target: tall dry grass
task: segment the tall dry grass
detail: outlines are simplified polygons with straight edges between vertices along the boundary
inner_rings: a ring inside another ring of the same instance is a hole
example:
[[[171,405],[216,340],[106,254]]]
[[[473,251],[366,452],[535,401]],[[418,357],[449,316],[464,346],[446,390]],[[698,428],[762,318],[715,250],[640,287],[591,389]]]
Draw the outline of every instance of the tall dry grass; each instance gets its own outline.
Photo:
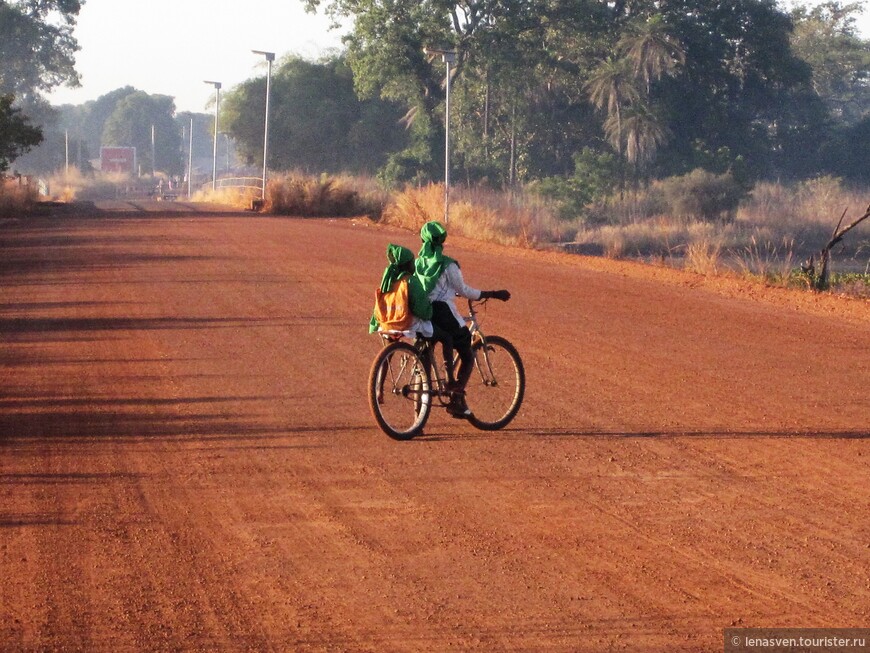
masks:
[[[573,235],[573,229],[558,220],[552,207],[535,196],[529,194],[500,192],[478,187],[466,188],[452,188],[449,199],[449,226],[454,233],[471,238],[504,244],[533,247],[554,242],[561,242]],[[419,187],[410,187],[396,193],[384,211],[383,222],[417,231],[426,222],[433,220],[444,222],[445,218],[444,184],[431,184]]]
[[[31,213],[39,199],[37,187],[21,182],[17,179],[6,179],[0,175],[0,217],[4,218],[17,217]]]
[[[843,212],[854,217],[861,215],[870,203],[870,190],[845,187],[836,177],[823,177],[791,185],[772,183],[760,183],[755,186],[748,200],[740,206],[737,216],[738,221],[767,231],[770,242],[778,243],[787,240],[794,240],[793,250],[799,255],[808,255],[824,246],[831,236],[834,228]],[[851,256],[856,254],[859,247],[867,241],[868,232],[864,229],[863,234],[857,232],[844,242],[843,252]]]
[[[848,188],[835,178],[824,177],[790,185],[778,183],[759,183],[739,205],[733,220],[702,220],[674,217],[665,213],[655,188],[628,194],[623,198],[612,197],[598,202],[593,220],[599,225],[579,222],[575,238],[576,243],[594,244],[611,257],[656,257],[668,259],[671,263],[712,274],[728,269],[766,276],[779,275],[778,269],[789,265],[793,266],[817,252],[827,243],[839,218],[845,209],[854,217],[861,215],[870,201],[870,190]],[[862,226],[848,236],[835,252],[840,264],[849,269],[861,268],[870,258],[870,230]]]
[[[189,200],[195,202],[220,204],[233,207],[240,209],[249,209],[252,205],[253,201],[260,198],[261,192],[259,188],[248,188],[250,187],[238,188],[231,187],[212,189],[211,186],[194,191]]]
[[[129,176],[123,173],[98,172],[93,174],[85,174],[76,167],[70,166],[68,170],[49,176],[47,181],[51,200],[65,202],[106,199],[115,199],[119,193],[119,189],[123,189],[131,183]]]
[[[317,216],[333,216],[346,217],[366,215],[376,220],[380,218],[388,199],[388,194],[380,189],[373,179],[359,177],[322,175],[316,176],[295,172],[289,172],[272,177],[267,186],[267,198],[265,210],[270,213],[282,215]]]

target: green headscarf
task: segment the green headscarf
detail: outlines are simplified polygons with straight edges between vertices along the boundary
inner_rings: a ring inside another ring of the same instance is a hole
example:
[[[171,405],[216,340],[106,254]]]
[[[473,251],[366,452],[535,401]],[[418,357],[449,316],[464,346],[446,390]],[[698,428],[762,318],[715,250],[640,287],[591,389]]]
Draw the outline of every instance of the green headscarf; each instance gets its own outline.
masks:
[[[389,244],[387,248],[387,257],[389,264],[385,270],[382,279],[380,288],[382,292],[389,292],[395,282],[406,272],[401,269],[414,260],[414,256],[411,250],[405,247],[393,244]]]
[[[436,285],[444,269],[455,260],[443,254],[443,245],[447,235],[446,229],[438,221],[430,221],[423,225],[420,234],[423,244],[419,252],[416,262],[416,275],[420,281],[426,294],[430,292]]]

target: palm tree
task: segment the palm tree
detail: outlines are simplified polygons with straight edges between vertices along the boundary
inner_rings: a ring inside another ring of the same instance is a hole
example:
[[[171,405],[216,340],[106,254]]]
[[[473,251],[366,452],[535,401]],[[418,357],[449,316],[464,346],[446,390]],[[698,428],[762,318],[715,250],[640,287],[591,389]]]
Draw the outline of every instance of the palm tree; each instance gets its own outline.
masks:
[[[634,74],[643,80],[648,94],[651,82],[673,72],[685,63],[685,52],[678,40],[669,33],[667,24],[662,16],[656,15],[645,20],[631,23],[628,30],[618,42],[617,48],[631,64]]]
[[[613,144],[616,138],[624,139],[619,148],[624,147],[626,161],[634,166],[637,173],[647,163],[652,160],[658,147],[668,140],[670,133],[659,117],[646,103],[637,102],[624,109],[619,126],[615,124],[616,121],[609,118],[604,125],[606,137]]]
[[[640,100],[640,92],[636,85],[634,76],[628,60],[609,57],[599,65],[585,85],[591,101],[600,110],[607,110],[607,122],[613,124],[608,139],[616,148],[621,161],[623,153],[622,116],[623,108]],[[620,190],[624,190],[624,170],[620,180]]]

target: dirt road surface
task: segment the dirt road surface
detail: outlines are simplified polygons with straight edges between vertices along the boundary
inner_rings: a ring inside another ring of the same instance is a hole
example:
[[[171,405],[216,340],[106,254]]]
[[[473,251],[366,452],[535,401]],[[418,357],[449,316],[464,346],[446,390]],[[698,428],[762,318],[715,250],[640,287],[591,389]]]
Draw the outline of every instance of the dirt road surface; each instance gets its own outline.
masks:
[[[870,309],[865,303],[714,284],[689,275],[629,264],[485,246],[454,238],[447,243],[472,286],[512,290],[508,304],[489,303],[482,324],[517,344],[529,379],[523,410],[505,431],[484,434],[435,410],[423,437],[401,444],[381,434],[369,414],[364,391],[368,367],[379,345],[365,330],[389,241],[418,249],[415,235],[356,221],[286,219],[134,210],[0,223],[0,560],[0,651],[721,651],[724,627],[868,627],[870,623]]]

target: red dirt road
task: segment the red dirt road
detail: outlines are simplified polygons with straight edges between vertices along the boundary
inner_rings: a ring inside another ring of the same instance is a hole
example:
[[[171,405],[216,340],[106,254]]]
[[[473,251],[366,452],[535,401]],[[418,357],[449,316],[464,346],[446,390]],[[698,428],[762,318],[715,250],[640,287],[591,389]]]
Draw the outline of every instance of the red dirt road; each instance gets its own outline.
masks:
[[[498,248],[452,239],[447,244],[473,286],[509,288],[515,297],[507,304],[490,303],[482,324],[514,342],[524,358],[529,383],[522,412],[506,431],[484,434],[435,410],[424,436],[407,443],[392,442],[378,430],[368,412],[364,390],[368,367],[379,345],[365,329],[388,241],[417,248],[414,235],[355,222],[135,213],[0,223],[0,564],[0,649],[88,651],[690,651],[721,650],[725,626],[870,627],[870,305],[731,286],[718,288],[691,276],[620,263]]]

